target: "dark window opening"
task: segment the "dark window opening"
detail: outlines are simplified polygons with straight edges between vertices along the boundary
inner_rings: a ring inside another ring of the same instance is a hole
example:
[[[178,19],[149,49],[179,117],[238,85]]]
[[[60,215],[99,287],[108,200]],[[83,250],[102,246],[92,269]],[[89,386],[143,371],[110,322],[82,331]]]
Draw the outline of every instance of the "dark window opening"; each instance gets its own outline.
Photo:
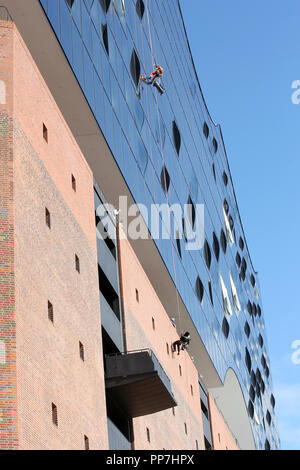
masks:
[[[136,11],[138,15],[141,20],[143,19],[143,17],[145,10],[145,6],[143,0],[137,0],[136,5]]]
[[[254,316],[257,316],[257,308],[254,302],[252,306],[252,311]]]
[[[48,130],[44,123],[43,124],[43,136],[44,140],[48,143]]]
[[[261,308],[258,304],[257,307],[257,312],[259,316],[260,318],[262,314],[261,309]]]
[[[203,299],[204,293],[204,288],[203,284],[201,280],[198,275],[196,282],[196,287],[195,285],[196,293],[196,294],[200,302],[201,303]]]
[[[204,247],[204,256],[206,264],[209,270],[210,270],[211,264],[211,252],[210,247],[207,241],[208,240],[205,240]]]
[[[186,436],[188,434],[187,429],[187,425],[188,424],[184,423],[185,432]]]
[[[196,213],[194,203],[190,196],[189,196],[187,204],[187,211],[189,220],[192,227],[194,227],[196,217]]]
[[[148,427],[146,428],[147,440],[149,443],[151,442],[150,431]]]
[[[252,316],[253,311],[252,310],[252,305],[250,301],[250,299],[247,304],[247,309],[249,314]]]
[[[136,300],[139,304],[139,293],[138,289],[135,289],[136,296]]]
[[[201,401],[201,408],[202,412],[208,421],[210,419],[209,414],[208,408],[206,406],[202,400]]]
[[[246,322],[244,328],[245,333],[248,338],[250,337],[251,330],[249,325],[248,322]]]
[[[84,362],[85,360],[84,347],[82,343],[80,341],[79,343],[79,349],[80,359]]]
[[[263,354],[261,358],[261,363],[264,369],[265,369],[267,365],[265,356]]]
[[[261,391],[263,395],[265,392],[265,384],[263,380],[261,380]]]
[[[255,398],[255,390],[252,384],[250,387],[249,394],[251,401],[254,402]]]
[[[212,446],[208,440],[207,440],[205,436],[204,439],[205,450],[208,451],[212,450]]]
[[[179,375],[182,376],[182,369],[180,364],[179,367]]]
[[[167,354],[169,355],[170,351],[169,345],[170,344],[166,343]]]
[[[215,153],[217,153],[218,149],[218,143],[216,139],[214,138],[213,137],[212,143],[214,150]]]
[[[251,371],[252,363],[250,354],[247,348],[245,348],[245,363],[249,373],[250,375]]]
[[[68,5],[71,9],[73,5],[75,0],[66,0],[67,5]]]
[[[223,319],[222,327],[222,331],[226,339],[228,339],[230,329],[229,324],[226,318]]]
[[[164,166],[161,173],[161,185],[163,190],[166,195],[169,189],[170,183],[170,176],[165,166]]]
[[[256,387],[257,384],[256,375],[252,369],[251,374],[251,382],[254,388],[255,387]]]
[[[220,241],[221,243],[222,249],[224,253],[225,254],[226,254],[227,248],[227,239],[223,229],[221,229]]]
[[[229,213],[229,205],[226,199],[224,199],[223,205],[226,215],[230,214]]]
[[[47,225],[50,230],[51,228],[51,216],[49,211],[46,207],[45,210],[45,217],[46,225]]]
[[[84,439],[84,446],[85,450],[90,450],[89,441],[89,439],[85,434]]]
[[[140,62],[137,55],[135,50],[133,50],[131,58],[130,66],[130,70],[132,78],[136,86],[137,88],[139,83],[141,71]]]
[[[131,425],[131,421],[118,403],[107,390],[106,394],[106,398],[107,414],[108,417],[123,435],[130,443],[132,440]]]
[[[256,287],[255,286],[256,283],[255,278],[253,274],[250,276],[250,280],[252,287]]]
[[[223,173],[223,181],[225,186],[229,185],[228,184],[228,177],[225,171]]]
[[[206,122],[205,122],[203,126],[203,132],[206,139],[208,139],[209,135],[209,128]]]
[[[57,407],[53,402],[52,405],[52,421],[55,426],[58,426],[58,416]]]
[[[100,0],[100,3],[102,8],[105,13],[107,13],[108,10],[110,6],[111,0]]]
[[[98,263],[99,285],[100,291],[109,305],[112,310],[118,319],[119,321],[120,319],[120,311],[119,298],[117,294],[104,273]]]
[[[181,259],[182,257],[181,246],[180,237],[179,239],[179,234],[177,231],[176,236],[176,244],[178,253],[180,257]]]
[[[239,241],[239,246],[242,251],[243,251],[244,247],[244,242],[242,238],[240,236]]]
[[[48,303],[48,318],[53,324],[54,322],[54,309],[52,304],[49,300]]]
[[[245,281],[246,275],[246,273],[244,268],[242,265],[241,269],[240,274],[239,276],[241,280]]]
[[[219,261],[220,252],[220,248],[219,241],[215,233],[213,233],[213,250],[217,261]]]
[[[108,35],[108,31],[107,24],[102,25],[102,35],[104,46],[108,55],[109,55],[109,46]]]
[[[214,179],[216,182],[216,173],[215,166],[213,163],[212,167]]]
[[[242,258],[242,267],[246,273],[247,268],[247,264],[245,258]]]
[[[233,219],[231,215],[229,215],[228,219],[231,231],[233,231],[234,227],[234,223]]]
[[[270,403],[271,401],[272,408],[275,408],[275,403],[276,405],[275,399],[273,393],[270,398]]]
[[[181,137],[180,132],[177,125],[175,121],[174,120],[172,124],[173,132],[173,142],[177,153],[179,156],[181,145]]]
[[[77,189],[76,184],[76,179],[73,174],[71,176],[72,188],[74,191],[75,193]]]
[[[155,330],[155,320],[152,316],[152,328],[154,332]]]
[[[241,257],[239,253],[237,251],[236,258],[236,262],[239,268],[241,265]]]
[[[212,286],[210,280],[208,283],[209,292],[210,300],[213,307],[214,304],[213,297]]]
[[[258,383],[261,383],[262,380],[262,376],[260,371],[257,367],[256,374],[256,378]]]
[[[249,415],[253,420],[254,414],[254,406],[251,400],[249,400],[248,407],[248,411]]]
[[[77,272],[80,273],[80,262],[79,258],[75,253],[75,267]]]
[[[268,439],[266,439],[265,444],[265,450],[267,451],[271,450],[270,441],[269,443]]]

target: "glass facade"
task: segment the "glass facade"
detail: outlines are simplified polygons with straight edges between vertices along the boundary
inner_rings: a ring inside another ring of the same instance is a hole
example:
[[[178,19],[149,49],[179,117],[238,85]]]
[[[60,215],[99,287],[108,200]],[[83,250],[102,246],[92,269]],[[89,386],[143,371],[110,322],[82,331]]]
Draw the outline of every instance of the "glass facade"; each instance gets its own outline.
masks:
[[[144,204],[150,211],[151,204],[179,204],[183,207],[186,203],[205,204],[205,244],[203,250],[189,251],[184,249],[185,240],[173,241],[160,239],[155,241],[167,268],[220,376],[223,381],[229,367],[238,375],[248,409],[257,448],[280,448],[278,435],[268,351],[259,282],[249,255],[239,214],[220,127],[214,124],[207,109],[193,64],[178,0],[39,0],[46,14],[92,111],[136,202]],[[154,87],[143,86],[138,94],[137,83],[140,74],[149,75],[153,69],[153,60],[164,67],[163,85],[167,92],[161,97]],[[171,229],[195,223],[193,210],[188,220],[173,220]]]

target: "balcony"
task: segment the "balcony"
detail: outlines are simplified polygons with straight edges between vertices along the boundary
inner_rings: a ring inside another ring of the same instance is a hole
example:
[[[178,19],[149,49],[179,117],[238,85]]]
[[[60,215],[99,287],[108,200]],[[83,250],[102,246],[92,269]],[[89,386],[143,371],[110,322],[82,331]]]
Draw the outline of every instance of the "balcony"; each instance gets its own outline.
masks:
[[[122,354],[106,355],[106,389],[125,411],[130,418],[148,415],[177,406],[173,393],[170,380],[155,355],[151,350],[141,350]]]

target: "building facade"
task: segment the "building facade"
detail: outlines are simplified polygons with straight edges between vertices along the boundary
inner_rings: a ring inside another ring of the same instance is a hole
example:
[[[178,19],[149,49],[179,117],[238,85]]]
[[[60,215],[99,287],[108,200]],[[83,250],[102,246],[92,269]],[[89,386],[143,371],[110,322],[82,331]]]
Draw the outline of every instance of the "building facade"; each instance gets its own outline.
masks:
[[[236,200],[221,129],[212,121],[198,82],[178,0],[8,0],[2,10],[1,35],[1,236],[0,399],[0,447],[26,449],[80,448],[111,449],[273,449],[280,448],[259,280],[251,261]],[[149,235],[143,239],[127,236],[126,205],[139,204],[139,231]],[[164,67],[163,95],[154,87],[140,84],[140,74],[150,75],[156,62]],[[174,354],[171,344],[186,330],[193,336],[188,352]],[[198,233],[199,227],[204,229],[203,245],[191,250],[188,234]],[[167,237],[156,236],[156,228],[146,214],[156,217]],[[173,212],[169,222],[163,216],[159,206],[183,208]],[[204,207],[204,225],[198,207]]]

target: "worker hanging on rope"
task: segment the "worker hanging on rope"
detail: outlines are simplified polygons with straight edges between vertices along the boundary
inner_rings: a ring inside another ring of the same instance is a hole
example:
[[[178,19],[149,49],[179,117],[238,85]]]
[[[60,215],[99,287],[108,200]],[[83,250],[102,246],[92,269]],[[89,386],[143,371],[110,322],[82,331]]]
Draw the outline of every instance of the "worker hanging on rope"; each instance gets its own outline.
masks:
[[[191,333],[187,332],[182,335],[181,336],[179,340],[173,343],[173,352],[175,352],[177,348],[178,356],[180,353],[180,349],[184,351],[189,344],[191,339],[190,334]]]
[[[148,85],[152,85],[156,87],[160,94],[163,94],[165,91],[161,84],[161,79],[163,76],[163,69],[160,65],[156,64],[155,69],[148,78],[143,75],[140,76],[141,81]]]

